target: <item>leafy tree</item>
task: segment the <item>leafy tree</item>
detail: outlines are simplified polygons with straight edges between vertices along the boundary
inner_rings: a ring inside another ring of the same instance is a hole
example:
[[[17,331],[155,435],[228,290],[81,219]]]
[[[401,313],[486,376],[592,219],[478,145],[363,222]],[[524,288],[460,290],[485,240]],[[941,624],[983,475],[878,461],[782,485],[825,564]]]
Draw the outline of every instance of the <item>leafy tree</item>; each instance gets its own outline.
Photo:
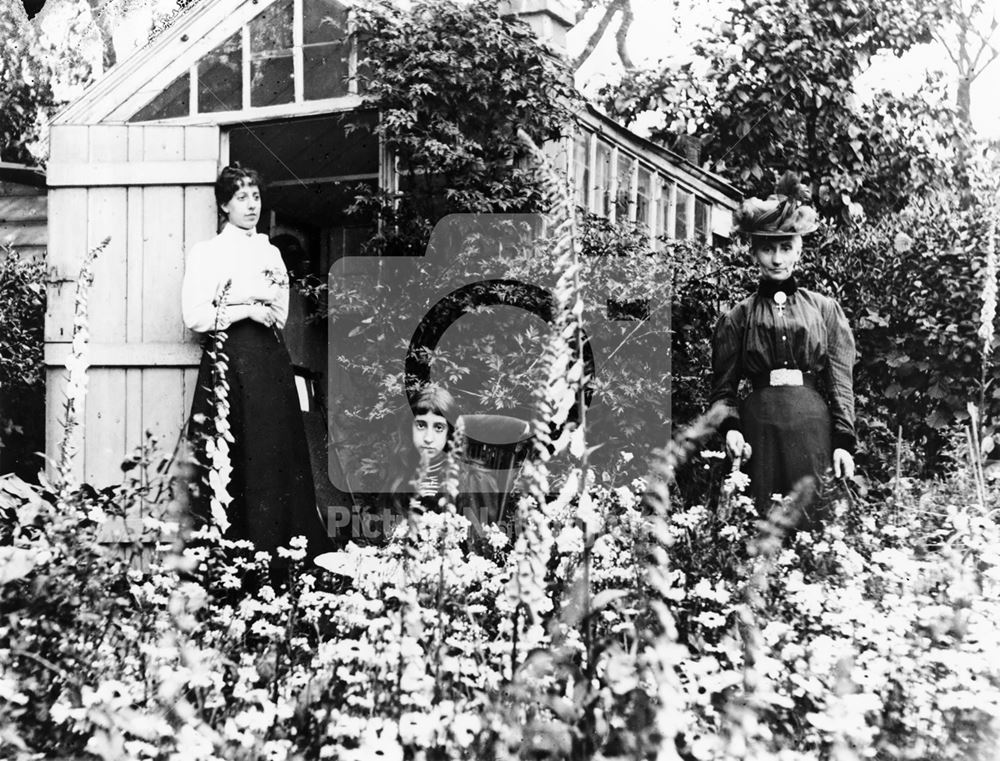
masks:
[[[405,193],[396,196],[363,188],[355,211],[378,214],[391,223],[371,243],[380,252],[421,253],[432,225],[448,213],[539,211],[545,207],[540,184],[518,130],[523,130],[537,145],[558,137],[570,122],[570,109],[575,97],[568,71],[562,62],[542,47],[526,24],[499,15],[495,1],[481,0],[465,5],[449,0],[421,0],[405,11],[390,0],[378,0],[355,8],[356,27],[365,44],[363,89],[382,115],[377,131],[396,161]]]
[[[952,119],[943,109],[927,106],[927,92],[936,92],[934,81],[920,95],[905,99],[885,91],[869,105],[860,104],[853,82],[878,52],[900,54],[919,42],[928,41],[939,16],[937,3],[930,0],[888,0],[873,5],[855,0],[744,0],[733,7],[727,20],[695,45],[696,57],[705,64],[688,63],[675,69],[657,69],[631,72],[620,85],[605,89],[606,105],[613,114],[628,120],[649,109],[664,113],[667,125],[652,136],[668,144],[687,134],[699,137],[709,167],[750,192],[769,193],[774,181],[773,170],[794,169],[813,178],[814,201],[827,214],[853,215],[903,206],[910,193],[942,175],[941,153],[947,147]]]
[[[65,103],[65,95],[59,96],[58,92],[91,81],[95,74],[82,44],[89,34],[90,22],[88,12],[69,14],[63,27],[57,31],[48,29],[43,33],[18,6],[7,3],[0,6],[0,36],[5,42],[0,53],[0,156],[3,160],[34,164],[44,152],[42,144],[44,125],[54,112]]]
[[[30,164],[32,157],[27,147],[39,137],[38,115],[55,105],[46,70],[36,56],[37,35],[20,9],[4,3],[0,8],[0,38],[5,41],[0,47],[0,160]]]
[[[1000,45],[996,32],[1000,23],[996,5],[982,0],[950,0],[941,6],[946,20],[934,30],[934,37],[942,44],[955,67],[956,79],[956,107],[962,123],[968,127],[971,120],[971,85],[1000,54]]]

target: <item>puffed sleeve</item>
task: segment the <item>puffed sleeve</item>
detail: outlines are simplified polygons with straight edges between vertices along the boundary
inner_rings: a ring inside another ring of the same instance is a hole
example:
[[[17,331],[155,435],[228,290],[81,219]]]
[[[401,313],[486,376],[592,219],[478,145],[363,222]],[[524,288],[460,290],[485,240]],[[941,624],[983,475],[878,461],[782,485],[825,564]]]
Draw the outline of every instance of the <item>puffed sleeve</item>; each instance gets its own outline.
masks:
[[[708,405],[723,404],[726,410],[726,415],[720,425],[719,432],[724,434],[731,430],[740,430],[737,393],[742,373],[741,360],[742,346],[747,312],[743,305],[739,305],[719,320],[714,331],[712,342],[712,384]]]
[[[283,329],[287,320],[289,305],[289,277],[285,266],[278,248],[269,244],[269,251],[270,255],[267,273],[277,287],[277,296],[271,305],[274,312],[277,328]]]
[[[182,286],[182,315],[184,323],[189,329],[199,332],[207,332],[211,330],[228,328],[230,323],[225,314],[219,313],[216,307],[215,300],[218,283],[217,273],[212,265],[211,252],[203,243],[197,243],[192,249],[187,258]]]
[[[833,426],[832,443],[834,448],[841,448],[853,453],[856,445],[853,370],[856,358],[855,341],[847,319],[840,305],[834,299],[829,299],[825,305],[824,318],[826,324],[828,360],[826,370],[827,381],[830,397],[829,401]]]

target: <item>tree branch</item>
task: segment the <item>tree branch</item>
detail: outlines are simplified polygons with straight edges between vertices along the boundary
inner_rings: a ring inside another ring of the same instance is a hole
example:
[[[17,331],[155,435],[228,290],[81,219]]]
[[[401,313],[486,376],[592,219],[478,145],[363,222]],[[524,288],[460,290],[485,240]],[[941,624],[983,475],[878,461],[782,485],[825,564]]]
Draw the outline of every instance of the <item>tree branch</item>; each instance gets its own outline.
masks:
[[[597,27],[591,35],[584,49],[578,57],[573,61],[573,70],[579,69],[582,65],[593,53],[600,42],[603,38],[610,24],[618,10],[618,6],[622,0],[615,0],[603,9],[603,14]]]
[[[936,30],[932,31],[932,35],[942,46],[949,57],[958,69],[961,70],[961,65],[949,46],[948,41]]]
[[[605,35],[612,21],[620,12],[621,16],[619,25],[615,33],[617,52],[626,70],[634,70],[635,65],[627,49],[626,41],[628,32],[634,22],[634,13],[630,0],[610,0],[603,10],[603,14],[597,27],[588,40],[586,47],[574,62],[574,69],[578,69],[593,53]]]
[[[622,0],[622,17],[616,35],[616,41],[617,51],[623,65],[626,70],[633,70],[635,66],[633,61],[627,50],[627,35],[635,19],[633,9],[630,0]]]
[[[970,71],[976,76],[981,73],[982,69],[976,72],[980,58],[987,49],[993,54],[983,65],[983,69],[991,63],[1000,53],[990,42],[998,23],[996,17],[993,17],[990,29],[990,34],[984,35],[976,29],[972,30],[973,34],[978,38],[981,44],[974,57],[971,64]]]

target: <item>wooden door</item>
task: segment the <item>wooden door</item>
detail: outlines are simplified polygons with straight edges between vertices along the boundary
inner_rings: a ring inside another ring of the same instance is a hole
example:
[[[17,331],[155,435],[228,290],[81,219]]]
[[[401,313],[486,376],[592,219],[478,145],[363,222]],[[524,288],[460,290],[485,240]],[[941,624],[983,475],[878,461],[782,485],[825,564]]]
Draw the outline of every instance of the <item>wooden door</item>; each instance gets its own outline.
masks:
[[[75,476],[99,488],[120,482],[122,459],[142,442],[146,430],[156,435],[163,450],[174,450],[190,408],[200,354],[195,335],[184,327],[180,309],[181,287],[186,253],[196,241],[212,237],[218,229],[213,184],[219,168],[220,136],[216,126],[110,125],[61,125],[52,127],[49,166],[48,303],[45,326],[45,361],[47,369],[46,452],[54,457],[61,442],[66,363],[72,338],[76,280],[86,252],[108,236],[111,242],[96,261],[89,301],[90,344],[88,386],[76,436]]]

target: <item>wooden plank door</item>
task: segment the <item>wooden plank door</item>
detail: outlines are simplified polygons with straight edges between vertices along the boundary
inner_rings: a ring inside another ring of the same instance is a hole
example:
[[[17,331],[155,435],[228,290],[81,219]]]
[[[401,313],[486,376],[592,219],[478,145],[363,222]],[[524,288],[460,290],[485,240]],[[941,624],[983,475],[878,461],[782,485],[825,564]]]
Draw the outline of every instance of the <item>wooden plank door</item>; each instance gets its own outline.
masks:
[[[75,476],[99,488],[121,481],[121,461],[141,443],[147,430],[155,435],[165,452],[174,450],[190,409],[200,352],[195,336],[182,325],[180,302],[185,255],[196,241],[209,238],[218,231],[213,184],[219,168],[220,136],[216,126],[134,125],[61,125],[52,127],[48,171],[49,199],[48,302],[45,325],[45,361],[47,369],[46,452],[55,457],[63,434],[62,419],[66,385],[65,368],[72,338],[76,280],[86,252],[109,236],[110,243],[97,259],[89,299],[90,339],[88,385],[75,441],[78,453],[74,463]]]

